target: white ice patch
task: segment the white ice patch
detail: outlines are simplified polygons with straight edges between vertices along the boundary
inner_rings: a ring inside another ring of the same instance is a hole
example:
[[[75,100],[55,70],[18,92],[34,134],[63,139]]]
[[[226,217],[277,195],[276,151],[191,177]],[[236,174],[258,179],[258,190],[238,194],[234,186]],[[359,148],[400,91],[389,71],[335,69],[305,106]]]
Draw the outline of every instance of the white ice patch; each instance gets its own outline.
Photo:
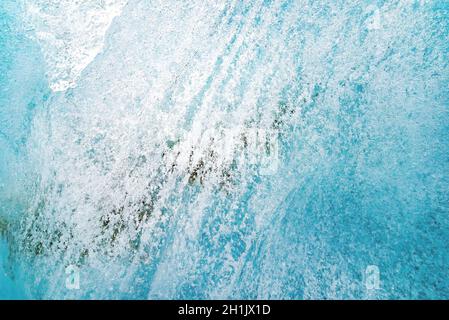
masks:
[[[34,0],[26,2],[26,23],[30,25],[34,31],[35,35],[41,46],[47,65],[47,77],[52,91],[63,91],[74,86],[83,69],[88,65],[103,48],[105,34],[113,19],[120,14],[127,0]]]

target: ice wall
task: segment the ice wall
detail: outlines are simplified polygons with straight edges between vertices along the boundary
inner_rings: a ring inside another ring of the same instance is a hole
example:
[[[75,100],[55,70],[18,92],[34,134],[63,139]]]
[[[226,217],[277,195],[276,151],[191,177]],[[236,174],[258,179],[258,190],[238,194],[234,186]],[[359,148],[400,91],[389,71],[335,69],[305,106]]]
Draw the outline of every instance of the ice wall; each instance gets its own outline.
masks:
[[[119,15],[127,0],[121,0],[35,0],[33,1],[24,1],[24,19],[26,24],[34,33],[43,51],[47,68],[46,73],[50,84],[50,88],[54,91],[63,91],[75,85],[82,71],[103,48],[105,34],[111,23],[113,18]]]
[[[40,79],[47,79],[51,92],[42,97],[25,128],[24,150],[17,153],[26,155],[27,179],[19,188],[24,199],[10,228],[10,249],[16,270],[34,270],[23,282],[31,297],[98,298],[421,298],[448,297],[448,141],[448,6],[442,1],[178,1],[129,1],[25,1],[22,13],[32,43],[39,45],[45,69]],[[366,267],[374,265],[380,272],[381,284],[375,290],[366,287]],[[66,269],[72,265],[80,270],[80,290],[68,290]],[[20,104],[10,101],[3,107],[9,115]],[[28,80],[31,71],[20,71]]]

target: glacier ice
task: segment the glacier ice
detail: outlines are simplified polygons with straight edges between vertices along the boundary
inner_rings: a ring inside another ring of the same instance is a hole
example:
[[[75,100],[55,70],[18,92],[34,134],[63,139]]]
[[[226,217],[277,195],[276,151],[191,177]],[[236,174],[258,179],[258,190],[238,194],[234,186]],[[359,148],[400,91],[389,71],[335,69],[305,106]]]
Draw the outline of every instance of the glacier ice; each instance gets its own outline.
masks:
[[[248,1],[40,0],[23,2],[14,13],[29,44],[28,56],[42,63],[39,70],[25,63],[6,65],[2,85],[0,123],[12,127],[0,139],[3,151],[0,172],[2,183],[0,220],[8,241],[9,258],[5,265],[30,298],[241,298],[294,299],[327,298],[448,298],[449,221],[447,145],[448,141],[448,6],[438,1],[322,1],[294,0]],[[381,284],[379,290],[370,290],[364,285],[365,269],[373,264],[380,270]],[[67,266],[80,268],[80,290],[68,290],[65,284]],[[20,52],[13,54],[11,61],[27,61]],[[20,46],[4,46],[8,56]],[[0,14],[11,12],[13,5],[1,7]],[[276,165],[265,171],[260,160]],[[15,79],[27,80],[21,90]]]

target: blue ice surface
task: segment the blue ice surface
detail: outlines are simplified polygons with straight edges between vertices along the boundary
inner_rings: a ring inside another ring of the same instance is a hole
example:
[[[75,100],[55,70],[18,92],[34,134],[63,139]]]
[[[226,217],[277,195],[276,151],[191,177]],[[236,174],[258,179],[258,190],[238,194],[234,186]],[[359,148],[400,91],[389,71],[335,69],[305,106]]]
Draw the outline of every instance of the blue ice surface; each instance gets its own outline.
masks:
[[[167,228],[164,242],[152,265],[128,265],[135,272],[130,278],[103,280],[99,274],[97,286],[91,282],[86,290],[60,293],[48,278],[47,266],[26,270],[35,277],[10,276],[23,273],[20,255],[14,255],[11,261],[6,238],[0,242],[0,299],[11,299],[51,297],[54,291],[56,297],[101,298],[166,298],[207,299],[214,287],[224,279],[235,279],[231,289],[224,297],[290,299],[316,298],[449,299],[449,73],[449,3],[445,1],[431,1],[434,19],[430,25],[434,28],[424,50],[420,65],[409,65],[400,88],[375,89],[378,84],[362,78],[339,83],[346,93],[336,96],[339,112],[323,103],[320,97],[333,90],[321,82],[313,86],[312,100],[302,109],[303,127],[294,129],[284,138],[282,156],[286,163],[283,174],[297,175],[297,183],[289,189],[284,200],[280,201],[265,227],[255,237],[252,232],[258,208],[251,207],[250,200],[259,182],[257,177],[243,193],[235,210],[229,215],[221,211],[221,199],[210,199],[211,206],[205,210],[197,238],[182,249],[172,245],[189,213],[179,209],[178,215]],[[45,75],[45,63],[38,43],[29,38],[19,26],[20,8],[12,1],[1,1],[0,11],[0,187],[2,192],[12,186],[22,177],[14,170],[16,161],[26,161],[27,143],[36,109],[47,107],[46,101],[50,93]],[[302,172],[296,169],[297,159],[303,156],[308,142],[300,138],[307,135],[307,128],[315,132],[323,150],[307,154],[318,158],[306,159],[314,169]],[[402,43],[400,48],[387,51],[385,69],[391,68],[416,49],[413,43]],[[193,102],[185,121],[190,123],[212,81],[219,74],[221,59]],[[26,209],[12,203],[0,193],[0,216],[20,216]],[[379,271],[380,289],[368,290],[364,284],[367,280],[369,265]],[[433,70],[432,52],[437,51],[442,53],[443,68]],[[187,272],[177,257],[197,256],[202,258],[184,266],[195,269]],[[241,259],[242,269],[238,277],[233,276],[234,271],[226,262]],[[330,114],[335,121],[338,133],[333,135],[326,126]],[[179,196],[187,204],[196,191],[189,190]],[[81,274],[106,271],[87,265]],[[327,19],[325,4],[314,19]],[[395,95],[403,87],[408,100],[398,100]],[[282,17],[292,1],[286,1],[278,17]],[[268,203],[282,192],[272,189],[272,198],[264,199]],[[334,71],[329,60],[328,78],[333,78]],[[73,92],[81,101],[84,93],[81,89]],[[423,71],[435,79],[419,79]],[[322,32],[310,24],[307,32]],[[297,67],[297,81],[301,82],[301,68]],[[101,54],[91,66],[101,65]],[[390,1],[375,1],[380,8]],[[264,52],[261,48],[257,57],[263,61]],[[111,39],[107,49],[114,50],[114,43]],[[232,231],[226,232],[220,228],[225,224]],[[326,161],[320,158],[321,152],[329,156]],[[231,38],[229,48],[233,46],[237,38]],[[422,9],[415,0],[415,11]],[[243,21],[247,9],[242,9]],[[186,273],[189,277],[181,280]]]
[[[23,287],[21,287],[21,284],[16,282],[14,278],[11,278],[11,274],[9,270],[7,265],[3,259],[8,256],[8,249],[6,241],[2,240],[0,244],[0,257],[2,257],[2,263],[0,266],[0,285],[1,299],[15,300],[22,299],[26,299],[27,296]]]
[[[18,18],[21,12],[17,1],[3,1],[0,5],[0,144],[0,190],[2,194],[0,202],[1,217],[18,215],[20,209],[15,205],[11,205],[10,201],[2,195],[14,184],[20,174],[12,167],[20,158],[29,132],[34,109],[43,97],[48,88],[43,72],[43,66],[40,48],[20,31],[20,22]],[[14,276],[14,264],[10,264],[8,243],[2,233],[0,244],[0,299],[26,299],[25,290],[17,276]]]

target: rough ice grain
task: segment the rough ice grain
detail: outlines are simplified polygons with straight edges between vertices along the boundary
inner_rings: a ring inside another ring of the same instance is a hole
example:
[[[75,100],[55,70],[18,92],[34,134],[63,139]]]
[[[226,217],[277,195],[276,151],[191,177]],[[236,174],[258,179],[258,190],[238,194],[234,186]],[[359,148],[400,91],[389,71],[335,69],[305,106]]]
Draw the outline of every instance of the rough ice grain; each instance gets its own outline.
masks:
[[[9,270],[30,297],[59,298],[283,298],[287,299],[334,298],[449,298],[449,228],[448,107],[449,103],[448,28],[449,7],[442,1],[319,1],[297,0],[247,1],[43,1],[27,1],[22,13],[28,40],[5,41],[6,56],[11,58],[2,81],[0,121],[9,125],[0,138],[3,149],[1,169],[0,218],[8,222]],[[264,146],[270,151],[277,145],[279,150],[275,174],[261,174],[261,164],[248,158],[253,130],[272,134]],[[82,275],[81,289],[72,292],[63,285],[68,265],[78,265]],[[369,290],[365,284],[367,266],[378,266],[381,281],[379,289]],[[43,61],[43,70],[26,69],[26,56]],[[22,53],[14,43],[31,42],[40,49]],[[222,148],[223,136],[232,147]],[[20,91],[16,79],[23,79]],[[0,7],[8,13],[11,7]]]

